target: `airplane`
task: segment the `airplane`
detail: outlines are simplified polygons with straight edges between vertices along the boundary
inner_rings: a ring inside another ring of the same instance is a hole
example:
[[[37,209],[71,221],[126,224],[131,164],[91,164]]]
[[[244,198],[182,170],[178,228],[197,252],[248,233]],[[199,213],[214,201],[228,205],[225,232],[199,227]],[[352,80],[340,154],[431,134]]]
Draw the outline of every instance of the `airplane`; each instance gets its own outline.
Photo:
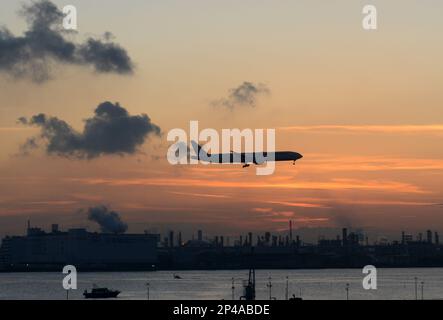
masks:
[[[231,151],[231,154],[216,154],[212,155],[208,153],[195,141],[191,141],[192,146],[194,150],[198,157],[193,156],[193,159],[201,160],[206,161],[212,163],[243,163],[243,168],[249,167],[251,163],[258,165],[259,164],[263,164],[266,160],[268,154],[267,152],[259,153],[263,158],[258,160],[255,153],[238,153]],[[289,151],[278,151],[274,153],[275,157],[270,161],[292,161],[295,166],[295,162],[303,157],[300,153]]]

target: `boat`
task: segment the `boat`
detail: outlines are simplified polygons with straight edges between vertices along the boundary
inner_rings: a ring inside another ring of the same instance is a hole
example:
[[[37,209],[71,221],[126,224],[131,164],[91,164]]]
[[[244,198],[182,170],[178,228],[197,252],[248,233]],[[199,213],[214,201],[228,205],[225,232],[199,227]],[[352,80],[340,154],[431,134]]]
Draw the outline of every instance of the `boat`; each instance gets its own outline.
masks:
[[[301,301],[304,300],[300,297],[297,297],[293,294],[291,298],[288,299],[291,301]]]
[[[255,270],[256,269],[252,268],[250,269],[249,270],[249,276],[248,281],[244,283],[244,295],[240,297],[240,300],[246,300],[248,301],[255,300],[256,296],[255,287]]]
[[[116,298],[121,292],[117,290],[110,290],[107,288],[93,288],[91,292],[87,292],[87,290],[85,290],[83,294],[86,299],[99,299],[112,298]]]

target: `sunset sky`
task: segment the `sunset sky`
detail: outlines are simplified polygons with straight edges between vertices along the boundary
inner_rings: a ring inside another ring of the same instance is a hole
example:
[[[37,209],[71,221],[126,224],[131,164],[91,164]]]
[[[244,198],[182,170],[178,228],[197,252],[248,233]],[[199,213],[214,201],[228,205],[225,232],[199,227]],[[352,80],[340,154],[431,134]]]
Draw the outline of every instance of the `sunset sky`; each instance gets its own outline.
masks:
[[[51,79],[37,83],[28,77],[18,77],[0,69],[0,235],[23,233],[28,219],[35,225],[46,226],[58,222],[62,228],[85,227],[96,229],[81,210],[92,206],[105,205],[120,213],[129,226],[129,232],[179,230],[188,234],[200,228],[212,233],[236,234],[249,231],[283,231],[291,218],[295,228],[335,228],[345,226],[377,229],[381,232],[443,230],[443,43],[441,39],[443,2],[398,0],[385,1],[253,0],[222,0],[101,1],[69,0],[78,9],[78,33],[65,36],[76,43],[111,32],[113,41],[125,49],[133,64],[133,74],[103,73],[95,71],[87,64],[50,61]],[[149,134],[136,153],[120,155],[106,154],[88,159],[48,154],[44,145],[24,153],[22,145],[40,132],[39,127],[20,124],[17,119],[42,113],[65,121],[81,133],[86,119],[93,117],[94,111],[104,101],[117,102],[133,116],[147,114],[152,122],[161,129],[162,135]],[[257,176],[254,166],[243,168],[239,165],[173,166],[166,161],[166,133],[173,128],[188,129],[190,120],[198,120],[201,128],[275,128],[277,149],[297,151],[305,156],[293,166],[290,162],[278,163],[272,176]],[[15,38],[27,31],[26,19],[17,14],[21,6],[16,0],[2,0],[0,22]],[[264,86],[268,92],[256,95],[254,104],[234,104],[230,107],[214,102],[231,99],[230,92],[246,82]],[[375,4],[378,11],[378,31],[364,31],[361,26],[363,5]],[[61,9],[67,2],[52,1]],[[5,49],[0,44],[0,61]]]

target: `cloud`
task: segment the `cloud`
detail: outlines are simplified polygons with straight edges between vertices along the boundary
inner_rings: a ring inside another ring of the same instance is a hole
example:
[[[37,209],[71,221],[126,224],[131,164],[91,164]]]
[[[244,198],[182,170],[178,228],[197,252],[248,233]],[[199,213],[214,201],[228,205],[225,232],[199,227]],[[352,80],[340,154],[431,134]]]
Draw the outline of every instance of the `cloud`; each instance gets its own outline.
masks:
[[[124,186],[168,186],[175,187],[182,186],[188,188],[193,187],[241,189],[283,189],[315,190],[364,191],[401,193],[424,194],[429,193],[429,191],[423,190],[418,186],[407,183],[392,181],[345,179],[336,179],[325,181],[297,181],[284,183],[262,182],[257,183],[244,181],[223,181],[211,179],[209,180],[205,179],[169,178],[125,178],[121,179],[93,178],[73,178],[68,180],[93,185]]]
[[[40,127],[41,131],[38,136],[29,138],[25,144],[20,149],[26,154],[29,150],[39,147],[41,141],[46,142],[46,153],[51,154],[68,157],[85,158],[89,159],[98,157],[102,155],[117,154],[121,155],[126,154],[133,154],[137,152],[138,147],[142,145],[149,134],[160,135],[160,128],[152,122],[146,114],[132,116],[122,107],[118,103],[104,102],[97,107],[94,116],[85,120],[85,125],[82,133],[78,132],[63,120],[43,114],[35,115],[29,119],[22,117],[17,120],[24,125],[31,125]]]
[[[328,206],[323,204],[317,203],[298,202],[280,201],[268,201],[267,203],[285,206],[289,207],[293,207],[312,208],[328,208]]]
[[[97,223],[100,227],[102,232],[107,233],[123,233],[127,231],[128,225],[121,220],[120,214],[114,211],[110,211],[106,206],[102,205],[103,206],[92,207],[87,210],[88,219]]]
[[[350,155],[340,156],[329,154],[311,154],[309,162],[304,163],[304,168],[310,170],[315,170],[316,172],[335,171],[417,171],[432,170],[439,171],[443,170],[443,160],[439,159],[413,158],[403,158],[372,156],[358,156]]]
[[[119,45],[110,41],[111,37],[108,31],[102,39],[89,38],[83,43],[78,44],[67,39],[66,36],[74,32],[62,29],[63,14],[50,0],[41,0],[24,6],[19,14],[27,20],[28,30],[21,36],[15,36],[6,28],[0,28],[0,71],[17,78],[29,78],[33,81],[39,83],[49,80],[52,76],[51,67],[53,63],[86,66],[91,66],[97,73],[109,73],[128,74],[133,72],[133,64],[126,50]]]
[[[222,199],[230,198],[230,196],[226,195],[215,194],[199,193],[181,192],[169,192],[169,193],[177,195],[193,197],[213,198],[224,198]]]
[[[332,133],[359,133],[363,134],[372,133],[397,134],[443,134],[443,124],[425,124],[423,125],[311,125],[289,126],[276,128],[280,130],[303,132]]]
[[[341,227],[345,227],[350,228],[354,225],[358,224],[358,218],[354,212],[354,208],[349,206],[345,206],[341,204],[335,203],[337,204],[334,204],[330,212],[329,213],[330,219],[335,225],[336,226]]]
[[[302,216],[298,214],[293,211],[285,210],[275,210],[272,208],[257,207],[252,209],[253,212],[258,213],[257,218],[259,219],[263,219],[270,222],[280,222],[286,223],[290,220],[299,225],[303,224],[310,225],[315,225],[321,223],[321,224],[329,221],[329,217],[316,217]]]
[[[226,107],[232,109],[239,106],[254,107],[256,106],[257,100],[260,95],[268,94],[271,92],[266,85],[258,83],[256,84],[246,81],[237,87],[230,89],[227,97],[216,100],[211,103],[214,106],[221,106]]]

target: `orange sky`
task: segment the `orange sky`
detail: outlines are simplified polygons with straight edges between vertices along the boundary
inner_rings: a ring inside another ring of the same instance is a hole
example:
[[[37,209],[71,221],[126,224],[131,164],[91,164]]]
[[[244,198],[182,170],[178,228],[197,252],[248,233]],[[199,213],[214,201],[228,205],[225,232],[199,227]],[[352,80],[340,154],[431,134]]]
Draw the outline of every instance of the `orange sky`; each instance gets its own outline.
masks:
[[[322,1],[224,1],[219,3],[191,0],[156,3],[137,1],[131,7],[119,1],[110,1],[106,8],[83,1],[70,1],[79,9],[79,40],[86,35],[112,31],[117,42],[127,49],[136,66],[134,75],[97,75],[83,67],[55,65],[56,78],[41,85],[0,75],[0,235],[23,231],[25,221],[29,218],[39,224],[58,222],[66,227],[83,226],[93,227],[77,210],[104,203],[121,213],[133,232],[148,228],[163,230],[171,227],[189,230],[202,227],[215,232],[235,233],[241,230],[282,230],[292,218],[296,227],[340,227],[344,225],[396,230],[405,229],[443,229],[443,189],[443,110],[443,84],[442,42],[437,40],[443,25],[434,6],[442,6],[441,2],[425,5],[412,1],[374,1],[379,11],[379,30],[372,32],[361,30],[361,1],[326,4]],[[170,166],[165,159],[168,143],[165,136],[148,139],[137,154],[126,156],[105,156],[90,160],[79,160],[48,156],[40,149],[27,156],[18,155],[20,145],[39,130],[16,124],[19,117],[43,113],[65,120],[79,131],[83,126],[83,120],[91,116],[97,105],[104,101],[120,102],[132,115],[146,113],[166,134],[170,128],[188,128],[190,120],[199,120],[201,128],[276,128],[277,149],[298,151],[305,156],[294,166],[290,163],[279,163],[273,176],[256,176],[253,166],[244,169],[238,166]],[[227,96],[230,89],[238,86],[245,81],[265,84],[271,93],[257,97],[256,106],[241,106],[233,110],[213,106],[210,102]],[[0,21],[17,35],[25,29],[24,23],[15,15],[19,7],[16,1],[6,0],[0,16]]]

